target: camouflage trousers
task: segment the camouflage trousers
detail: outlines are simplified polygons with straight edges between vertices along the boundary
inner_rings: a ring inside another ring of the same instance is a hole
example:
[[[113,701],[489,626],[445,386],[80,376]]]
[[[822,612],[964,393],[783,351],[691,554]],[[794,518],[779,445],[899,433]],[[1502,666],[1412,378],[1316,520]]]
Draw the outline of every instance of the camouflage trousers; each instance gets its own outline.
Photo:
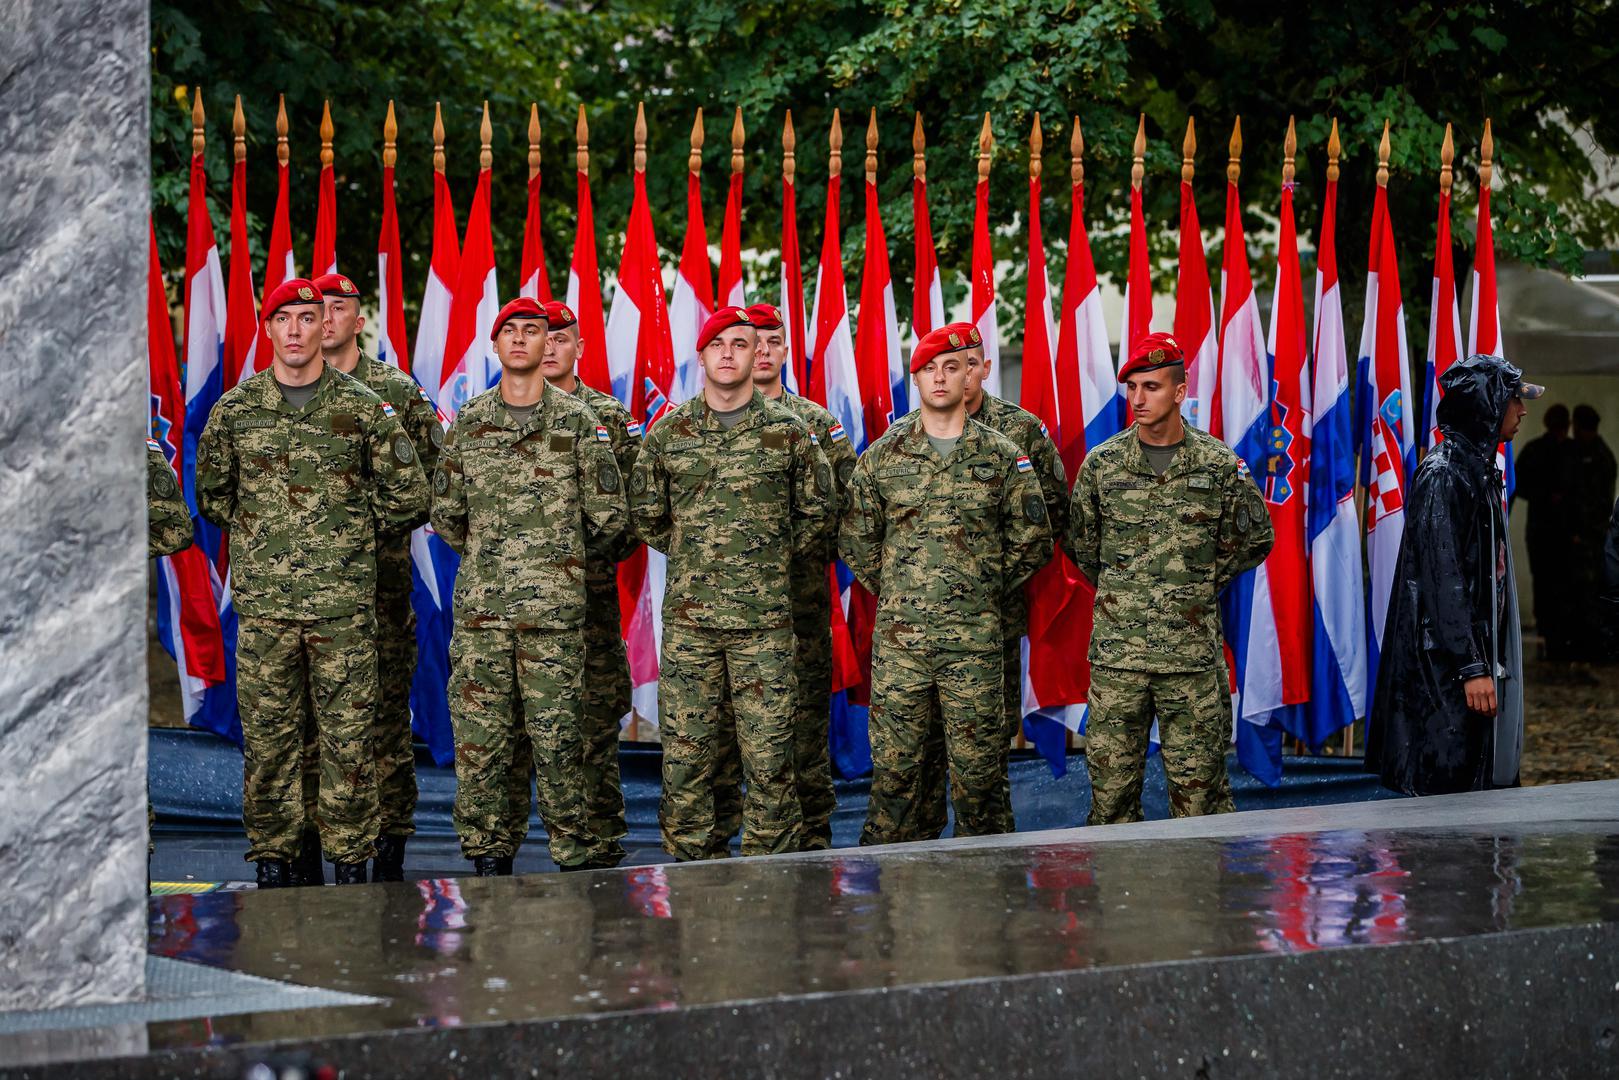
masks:
[[[923,744],[921,792],[917,820],[920,839],[935,839],[942,835],[948,822],[948,766],[943,725],[935,710],[929,718]],[[1001,774],[1009,777],[1010,748],[1021,727],[1022,682],[1021,634],[1003,643],[1002,666],[1003,680],[1002,689],[1006,731],[999,745]],[[1001,788],[1001,798],[995,813],[994,833],[1007,833],[1017,831],[1011,803],[1011,788],[1009,780]]]
[[[578,865],[596,856],[599,847],[588,828],[580,780],[582,757],[580,683],[581,631],[573,630],[473,629],[458,625],[453,634],[450,651],[449,703],[455,739],[457,788],[453,816],[464,856],[512,856],[522,838],[511,834],[514,768],[524,774],[523,796],[527,803],[526,768],[514,764],[523,732],[530,741],[541,817],[549,837],[551,858],[561,866]]]
[[[1170,811],[1174,818],[1231,812],[1235,809],[1225,762],[1231,734],[1231,701],[1225,668],[1193,672],[1151,673],[1099,666],[1092,667],[1086,757],[1093,789],[1089,825],[1142,821],[1141,798],[1150,730],[1155,714],[1159,722],[1163,761],[1168,781]]]
[[[936,722],[940,727],[958,836],[986,835],[1000,831],[998,817],[1008,779],[1001,745],[1004,728],[1002,669],[998,652],[943,655],[919,653],[888,645],[879,636],[874,643],[870,728],[874,769],[866,821],[860,838],[863,845],[930,839],[928,832],[938,821],[928,800],[927,749],[931,725]]]
[[[660,822],[665,850],[681,860],[721,857],[714,841],[721,828],[716,787],[726,739],[735,740],[746,790],[741,800],[742,855],[792,851],[797,846],[800,815],[793,769],[795,677],[792,626],[749,630],[710,630],[664,622],[660,682],[663,764]]]
[[[244,736],[243,817],[249,842],[248,861],[295,858],[307,821],[304,794],[305,726],[314,730],[318,759],[314,821],[326,859],[350,864],[371,858],[378,829],[373,720],[377,690],[377,666],[373,612],[364,610],[347,617],[307,621],[241,618],[237,646],[238,701]]]
[[[377,637],[379,696],[373,733],[376,757],[380,834],[413,835],[414,815],[418,796],[410,712],[410,692],[416,664],[416,621],[411,601],[411,579],[408,537],[384,537],[378,547],[378,577],[383,586],[378,592],[378,628]]]

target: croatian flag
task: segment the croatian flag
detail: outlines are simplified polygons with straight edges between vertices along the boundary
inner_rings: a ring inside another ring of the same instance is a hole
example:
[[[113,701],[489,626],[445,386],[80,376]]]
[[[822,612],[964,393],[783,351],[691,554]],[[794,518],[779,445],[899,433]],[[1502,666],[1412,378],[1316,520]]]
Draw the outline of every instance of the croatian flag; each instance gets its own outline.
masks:
[[[1313,748],[1365,715],[1368,690],[1361,540],[1354,499],[1355,463],[1349,377],[1341,294],[1336,263],[1336,164],[1329,167],[1318,246],[1315,300],[1315,360],[1310,433],[1311,451],[1307,490],[1308,533],[1313,593],[1312,680],[1306,727],[1299,735]]]
[[[793,168],[790,157],[784,162],[781,258],[781,283],[779,305],[785,321],[791,355],[782,371],[788,392],[802,395],[808,392],[807,362],[808,355],[801,252],[796,221],[796,194]],[[784,149],[789,156],[795,143],[789,109],[784,126]]]
[[[1420,446],[1426,450],[1441,442],[1436,414],[1441,392],[1438,380],[1458,358],[1462,342],[1451,243],[1451,194],[1448,186],[1442,186],[1440,193],[1424,387],[1423,412],[1425,420],[1420,433]]]
[[[225,667],[224,680],[201,691],[194,680],[184,705],[188,722],[241,744],[242,738],[235,697],[234,670],[237,620],[231,597],[225,536],[220,528],[197,515],[195,492],[196,447],[212,408],[224,391],[223,347],[227,308],[219,257],[206,201],[206,178],[202,154],[194,154],[190,168],[186,262],[184,355],[186,359],[184,416],[180,440],[184,457],[179,470],[186,499],[196,525],[195,546],[204,557]],[[188,675],[210,679],[220,673],[213,659],[204,660],[212,646],[199,641],[187,641]],[[175,581],[168,595],[190,593],[195,602],[203,602],[199,580]],[[178,660],[181,649],[174,642],[172,617],[178,614],[183,633],[188,613],[170,606],[170,644]],[[204,612],[190,612],[190,621],[205,627],[210,625]],[[199,645],[198,655],[192,658],[188,646]]]
[[[434,220],[432,250],[419,317],[412,363],[413,372],[445,416],[453,416],[458,406],[439,397],[445,374],[444,361],[454,289],[459,275],[460,249],[451,194],[445,173],[436,169],[433,176],[434,196]]]
[[[1365,309],[1359,361],[1358,402],[1361,479],[1367,490],[1365,543],[1369,575],[1367,685],[1374,688],[1397,559],[1404,528],[1406,480],[1415,466],[1416,443],[1410,391],[1407,344],[1397,260],[1385,185],[1377,185],[1371,227]]]
[[[869,445],[861,386],[849,322],[844,268],[841,261],[840,176],[836,171],[829,177],[823,239],[811,325],[810,397],[825,406],[843,427],[857,455]],[[833,588],[834,679],[830,710],[830,752],[838,775],[847,778],[869,773],[872,767],[867,706],[855,703],[869,683],[871,616],[876,605],[840,559],[831,569]],[[847,638],[847,648],[838,644]]]
[[[254,299],[246,205],[246,174],[245,151],[239,144],[238,155],[233,167],[231,217],[230,223],[231,259],[228,271],[227,310],[224,339],[225,389],[230,389],[256,370],[256,355],[259,335],[257,311]],[[239,122],[242,114],[239,95],[235,105]]]
[[[187,722],[241,742],[234,697],[234,618],[231,622],[232,644],[227,653],[210,560],[195,541],[191,547],[158,560],[159,590],[156,621],[160,641],[177,665],[184,715]],[[185,480],[181,470],[185,409],[180,387],[167,298],[163,282],[154,231],[149,224],[148,330],[149,334],[149,440],[161,450],[183,488]]]
[[[976,183],[974,228],[971,267],[972,284],[971,293],[972,322],[981,335],[986,360],[991,364],[990,372],[983,385],[983,392],[999,397],[1002,389],[996,297],[993,274],[994,262],[989,225],[989,187],[987,177],[981,176]]]
[[[660,397],[678,405],[672,394],[675,366],[670,324],[643,170],[633,175],[633,198],[615,292],[607,324],[607,358],[613,391],[639,421],[649,426],[655,419]],[[657,684],[659,673],[658,654],[661,643],[661,609],[665,580],[665,557],[643,545],[618,567],[621,613],[632,685],[632,703],[636,712],[649,723],[658,724]]]
[[[520,295],[548,304],[552,298],[544,255],[541,210],[540,206],[541,174],[536,165],[528,181],[524,236],[522,254]],[[534,119],[534,134],[538,134],[537,119]]]
[[[260,304],[285,281],[297,276],[290,233],[290,178],[284,134],[286,128],[284,98],[278,111],[277,130],[283,134],[278,146],[277,196],[272,218],[263,289],[260,295]],[[249,354],[254,368],[240,372],[238,381],[268,367],[272,359],[272,350],[262,321],[255,318],[256,342]]]
[[[1472,273],[1473,284],[1468,333],[1469,354],[1505,355],[1501,329],[1490,206],[1492,167],[1490,162],[1493,146],[1490,122],[1487,118],[1481,146],[1480,183],[1476,230],[1476,247]],[[1515,487],[1514,453],[1511,443],[1498,444],[1496,462],[1504,477],[1503,500],[1509,503]]]
[[[1306,521],[1312,391],[1307,356],[1307,335],[1293,198],[1294,186],[1289,177],[1281,189],[1279,263],[1268,342],[1271,367],[1270,425],[1267,468],[1261,483],[1276,541],[1263,567],[1281,670],[1268,676],[1278,681],[1260,687],[1257,666],[1251,659],[1243,699],[1245,717],[1252,717],[1269,705],[1274,722],[1300,739],[1308,737],[1308,703],[1311,697],[1313,616]]]
[[[322,141],[321,166],[318,181],[318,195],[317,218],[313,242],[312,270],[317,275],[336,273],[338,268],[335,251],[336,237],[335,177],[331,143],[333,132],[329,101],[324,103],[320,132]]]
[[[915,265],[911,330],[912,334],[912,351],[923,336],[946,322],[940,277],[928,203],[926,178],[919,163],[912,187]],[[920,155],[922,144],[921,115],[916,113],[914,143]]]
[[[701,368],[696,345],[702,326],[715,310],[712,273],[701,198],[700,177],[696,171],[689,171],[687,179],[687,219],[684,243],[669,305],[669,318],[675,361],[671,391],[677,403],[696,396],[701,384]]]
[[[577,369],[578,376],[588,385],[604,393],[611,393],[613,389],[607,363],[606,332],[591,191],[587,168],[581,168],[576,173],[577,189],[576,236],[568,283],[567,302],[578,320],[582,350]],[[583,107],[580,105],[577,129],[582,145],[587,132]]]
[[[1225,230],[1219,370],[1211,406],[1211,432],[1233,449],[1255,478],[1266,476],[1272,432],[1265,338],[1248,264],[1237,183],[1228,180]],[[1283,666],[1273,608],[1268,564],[1263,564],[1230,584],[1221,596],[1223,622],[1237,677],[1235,738],[1240,762],[1252,775],[1273,787],[1280,782],[1281,729],[1271,725],[1271,713],[1285,703]]]
[[[734,155],[722,228],[717,294],[720,306],[747,307],[747,302],[742,269],[740,243],[743,189],[743,175]],[[736,122],[738,132],[741,124],[739,107]]]
[[[1201,230],[1191,183],[1183,178],[1180,187],[1180,233],[1174,335],[1183,349],[1188,390],[1182,409],[1186,421],[1199,429],[1208,430],[1214,389],[1219,370],[1214,321],[1213,296]]]
[[[450,305],[443,363],[438,387],[426,387],[443,413],[452,418],[467,401],[485,391],[499,379],[499,363],[489,334],[500,308],[492,235],[490,195],[491,170],[480,170],[463,240],[453,296]]]
[[[1117,371],[1128,359],[1135,342],[1152,332],[1151,324],[1153,311],[1151,284],[1141,190],[1140,185],[1132,185],[1131,194],[1128,266],[1124,302],[1124,324],[1120,339]],[[1125,395],[1125,388],[1115,380],[1114,386],[1126,424],[1132,419]]]
[[[403,301],[402,256],[395,196],[395,172],[391,133],[395,130],[392,102],[390,102],[387,127],[390,136],[385,147],[382,185],[383,207],[378,243],[379,330],[376,349],[378,359],[409,374],[411,368]]]
[[[864,425],[868,442],[877,438],[887,429],[897,412],[893,402],[907,400],[896,308],[885,234],[880,215],[878,188],[872,173],[868,173],[865,185],[865,252],[855,344],[855,359],[860,378],[859,388],[865,412]]]

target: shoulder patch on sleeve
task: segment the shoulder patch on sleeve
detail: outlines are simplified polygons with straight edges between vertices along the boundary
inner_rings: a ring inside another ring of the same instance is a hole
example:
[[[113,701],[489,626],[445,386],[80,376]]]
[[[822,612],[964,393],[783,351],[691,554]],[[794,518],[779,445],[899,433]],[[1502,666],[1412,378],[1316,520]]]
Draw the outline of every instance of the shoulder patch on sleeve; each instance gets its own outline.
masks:
[[[156,440],[148,438],[145,442],[150,450],[161,453],[163,448],[161,446]]]
[[[637,421],[632,420],[626,424],[626,432],[631,436],[637,438],[643,437],[644,433],[644,429],[643,424]]]
[[[419,384],[416,385],[417,392],[421,399],[428,404],[436,408],[435,403],[424,387]]]
[[[384,415],[391,419],[396,418],[396,412],[388,402],[384,401],[379,401],[379,406]]]
[[[606,442],[610,441],[610,435],[607,428],[603,425],[597,424],[595,430],[596,439],[601,442]]]
[[[1026,455],[1019,455],[1016,459],[1016,464],[1017,470],[1021,473],[1025,473],[1031,471],[1033,467],[1030,458]]]
[[[1245,462],[1239,458],[1237,464],[1237,471],[1239,476],[1243,479],[1251,479],[1251,474]]]
[[[835,422],[829,431],[829,439],[833,442],[835,442],[847,439],[847,434],[841,422]]]

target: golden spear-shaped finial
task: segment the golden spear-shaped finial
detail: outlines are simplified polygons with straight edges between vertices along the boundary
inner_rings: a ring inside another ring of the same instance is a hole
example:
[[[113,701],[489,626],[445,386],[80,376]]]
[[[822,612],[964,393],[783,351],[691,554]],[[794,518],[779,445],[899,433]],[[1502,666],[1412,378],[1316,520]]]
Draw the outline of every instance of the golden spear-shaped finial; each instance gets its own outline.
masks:
[[[793,183],[796,169],[796,138],[793,127],[790,108],[785,115],[782,137],[783,159],[783,175],[786,183]]]
[[[1242,148],[1242,140],[1239,115],[1235,121],[1229,144],[1229,155],[1227,171],[1228,181],[1233,184],[1239,181],[1241,168],[1240,163]]]
[[[1071,157],[1070,168],[1071,182],[1075,184],[1082,184],[1084,176],[1083,156],[1084,142],[1079,118],[1075,114],[1073,121],[1070,148]]]
[[[1189,116],[1183,143],[1183,155],[1181,171],[1181,178],[1183,183],[1190,183],[1195,175],[1194,160],[1196,149],[1196,142],[1193,118]]]
[[[921,114],[917,111],[914,118],[912,143],[913,147],[913,177],[917,180],[926,181],[925,138]]]
[[[1447,123],[1441,149],[1440,189],[1442,194],[1449,194],[1453,184],[1453,171],[1454,149],[1451,124]]]
[[[541,169],[541,154],[540,143],[542,131],[537,108],[537,103],[531,102],[531,111],[528,127],[529,148],[528,155],[528,172],[529,180],[533,181],[539,174]]]
[[[383,163],[385,168],[392,168],[396,165],[397,155],[396,141],[398,128],[395,113],[394,102],[390,99],[384,125],[384,136]]]
[[[745,133],[740,106],[736,106],[731,134],[732,153],[731,158],[731,171],[733,175],[742,174],[744,166],[744,149]]]
[[[1335,117],[1331,123],[1327,148],[1328,154],[1328,160],[1327,181],[1336,182],[1339,177],[1339,162],[1341,147],[1337,121]]]
[[[699,174],[701,167],[701,153],[705,137],[702,108],[698,106],[690,135],[690,152],[688,162],[688,171],[693,174]]]
[[[1040,121],[1040,114],[1036,112],[1033,121],[1029,143],[1030,156],[1029,163],[1029,174],[1031,179],[1038,180],[1041,175],[1043,144],[1043,134]]]
[[[490,120],[488,103],[485,99],[483,106],[483,112],[480,127],[480,170],[489,170],[492,166],[492,126]]]
[[[1284,187],[1294,184],[1297,141],[1294,117],[1290,115],[1287,131],[1284,141],[1284,158],[1282,174],[1282,180]]]
[[[1144,179],[1144,157],[1146,145],[1145,128],[1145,117],[1143,112],[1140,117],[1133,147],[1133,161],[1131,171],[1131,185],[1133,189],[1140,190]]]
[[[841,173],[841,149],[843,141],[843,136],[841,126],[840,111],[835,108],[829,135],[829,177],[839,177]]]
[[[1479,183],[1481,190],[1491,187],[1493,172],[1493,137],[1490,118],[1486,118],[1480,147],[1481,155],[1479,170]]]
[[[1376,176],[1377,187],[1387,188],[1389,176],[1389,163],[1391,151],[1390,136],[1390,123],[1386,118],[1378,149],[1378,166]]]
[[[279,95],[278,110],[276,122],[277,142],[277,158],[279,166],[284,167],[288,164],[290,155],[287,136],[288,124],[285,106],[284,95]]]
[[[432,134],[433,142],[433,167],[435,172],[441,174],[445,172],[446,159],[444,150],[445,130],[442,118],[442,111],[440,102],[435,102],[435,114]]]
[[[240,94],[235,97],[233,121],[234,147],[234,161],[238,162],[244,162],[246,157],[245,134],[245,119],[242,107]]]
[[[634,139],[634,171],[638,173],[644,173],[647,159],[646,145],[647,141],[647,128],[644,111],[644,102],[639,102],[633,131]]]
[[[876,179],[878,134],[875,107],[871,108],[866,139],[865,175],[868,183],[875,183]]]
[[[977,172],[979,181],[987,181],[990,170],[990,155],[993,142],[990,114],[986,111],[984,117],[978,142]]]
[[[321,142],[321,146],[319,158],[323,169],[332,166],[334,159],[332,144],[334,129],[328,100],[323,103],[323,112],[319,130]]]
[[[193,123],[192,146],[194,156],[203,155],[205,147],[205,135],[204,131],[205,115],[201,89],[197,88],[193,96],[192,117]]]
[[[576,171],[581,174],[588,174],[589,159],[588,144],[588,126],[584,107],[582,103],[578,109],[576,123]]]

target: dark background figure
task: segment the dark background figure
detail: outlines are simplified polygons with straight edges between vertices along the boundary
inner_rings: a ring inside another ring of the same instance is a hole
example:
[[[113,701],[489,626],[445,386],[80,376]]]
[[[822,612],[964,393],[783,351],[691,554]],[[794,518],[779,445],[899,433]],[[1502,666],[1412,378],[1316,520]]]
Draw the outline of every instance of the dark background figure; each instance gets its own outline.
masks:
[[[1598,432],[1601,417],[1591,405],[1580,404],[1573,411],[1571,523],[1570,592],[1575,640],[1573,659],[1602,662],[1610,659],[1602,624],[1603,547],[1615,494],[1616,462],[1613,453]]]
[[[1525,412],[1523,399],[1540,395],[1542,388],[1522,383],[1522,371],[1499,357],[1475,355],[1453,365],[1440,379],[1444,394],[1436,413],[1443,440],[1416,468],[1407,505],[1407,525],[1398,557],[1367,741],[1366,766],[1392,790],[1420,796],[1517,785],[1523,728],[1522,653],[1511,553],[1502,501],[1502,478],[1494,460],[1496,442],[1513,438]]]
[[[1619,501],[1616,501],[1611,512],[1604,547],[1604,585],[1602,595],[1602,614],[1605,623],[1608,657],[1612,659],[1619,656]]]
[[[1572,658],[1574,642],[1572,537],[1574,533],[1573,496],[1573,444],[1569,435],[1570,417],[1568,406],[1559,403],[1548,407],[1543,418],[1545,433],[1528,442],[1517,456],[1515,500],[1528,502],[1525,532],[1532,582],[1535,626],[1543,641],[1543,659],[1560,662]]]

